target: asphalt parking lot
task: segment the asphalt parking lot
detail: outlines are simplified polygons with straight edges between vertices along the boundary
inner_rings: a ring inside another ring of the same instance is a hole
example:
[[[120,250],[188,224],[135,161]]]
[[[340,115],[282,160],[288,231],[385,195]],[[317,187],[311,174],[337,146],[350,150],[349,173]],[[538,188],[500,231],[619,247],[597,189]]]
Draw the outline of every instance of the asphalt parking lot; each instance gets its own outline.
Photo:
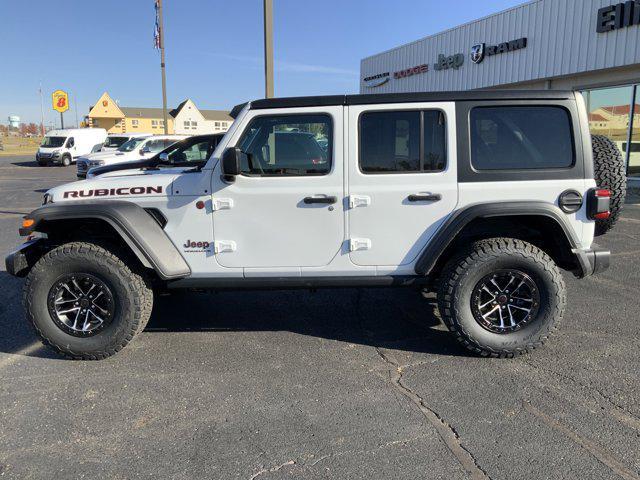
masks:
[[[570,307],[558,332],[545,347],[531,355],[512,360],[484,359],[470,356],[455,343],[440,324],[433,300],[411,290],[369,289],[278,292],[188,293],[158,299],[148,328],[117,356],[98,362],[65,361],[41,346],[24,321],[21,304],[22,280],[11,277],[0,266],[0,475],[9,478],[171,478],[252,479],[303,478],[429,479],[640,478],[640,205],[629,204],[617,229],[598,241],[613,250],[612,269],[599,276],[579,281],[566,275]],[[74,168],[37,167],[32,157],[0,157],[0,253],[2,257],[21,241],[16,233],[21,216],[40,204],[44,189],[75,179]]]

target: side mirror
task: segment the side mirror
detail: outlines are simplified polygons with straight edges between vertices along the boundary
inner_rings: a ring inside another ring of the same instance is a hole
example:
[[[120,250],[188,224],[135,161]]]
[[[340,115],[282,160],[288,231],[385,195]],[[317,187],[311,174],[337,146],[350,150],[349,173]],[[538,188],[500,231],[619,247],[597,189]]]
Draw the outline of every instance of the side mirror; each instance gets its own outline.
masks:
[[[169,162],[169,155],[166,153],[160,153],[159,158],[160,161],[167,163]]]
[[[240,149],[236,147],[230,147],[225,150],[222,156],[221,161],[222,177],[224,181],[231,183],[235,181],[235,177],[240,174],[241,169],[240,164],[242,153]]]

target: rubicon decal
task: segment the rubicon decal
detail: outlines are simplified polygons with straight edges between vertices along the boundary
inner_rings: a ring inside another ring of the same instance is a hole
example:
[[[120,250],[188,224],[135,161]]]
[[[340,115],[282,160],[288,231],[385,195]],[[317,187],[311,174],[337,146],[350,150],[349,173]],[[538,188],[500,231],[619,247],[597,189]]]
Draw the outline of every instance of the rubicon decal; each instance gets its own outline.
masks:
[[[63,198],[82,198],[95,197],[118,196],[154,194],[160,194],[164,191],[162,186],[138,186],[136,187],[122,187],[106,189],[97,189],[79,190],[65,191],[63,194]]]

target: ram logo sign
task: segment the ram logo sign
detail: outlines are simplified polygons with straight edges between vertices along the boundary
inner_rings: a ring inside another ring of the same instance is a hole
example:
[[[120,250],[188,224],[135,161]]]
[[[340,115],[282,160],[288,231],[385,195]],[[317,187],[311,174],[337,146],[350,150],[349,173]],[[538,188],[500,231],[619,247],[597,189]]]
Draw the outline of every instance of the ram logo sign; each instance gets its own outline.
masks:
[[[471,54],[470,54],[472,62],[479,65],[486,57],[518,50],[523,49],[527,47],[527,38],[523,36],[523,38],[488,46],[484,43],[475,44],[471,49]]]

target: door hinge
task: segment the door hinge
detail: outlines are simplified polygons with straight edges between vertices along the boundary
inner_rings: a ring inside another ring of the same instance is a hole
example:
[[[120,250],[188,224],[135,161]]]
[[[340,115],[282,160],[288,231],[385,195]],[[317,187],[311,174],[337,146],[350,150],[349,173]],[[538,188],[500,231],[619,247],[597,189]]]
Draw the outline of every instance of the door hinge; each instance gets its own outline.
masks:
[[[369,206],[371,203],[371,198],[370,196],[360,195],[350,195],[349,198],[349,207],[351,208],[355,208],[363,206]]]
[[[351,252],[356,251],[366,250],[370,250],[372,243],[370,239],[362,238],[354,238],[349,241],[350,250]]]
[[[226,252],[234,252],[236,249],[236,242],[234,241],[215,241],[214,244],[214,253],[216,254]]]
[[[214,211],[221,210],[230,209],[233,207],[234,203],[233,199],[229,198],[214,198],[212,202],[213,208]]]

